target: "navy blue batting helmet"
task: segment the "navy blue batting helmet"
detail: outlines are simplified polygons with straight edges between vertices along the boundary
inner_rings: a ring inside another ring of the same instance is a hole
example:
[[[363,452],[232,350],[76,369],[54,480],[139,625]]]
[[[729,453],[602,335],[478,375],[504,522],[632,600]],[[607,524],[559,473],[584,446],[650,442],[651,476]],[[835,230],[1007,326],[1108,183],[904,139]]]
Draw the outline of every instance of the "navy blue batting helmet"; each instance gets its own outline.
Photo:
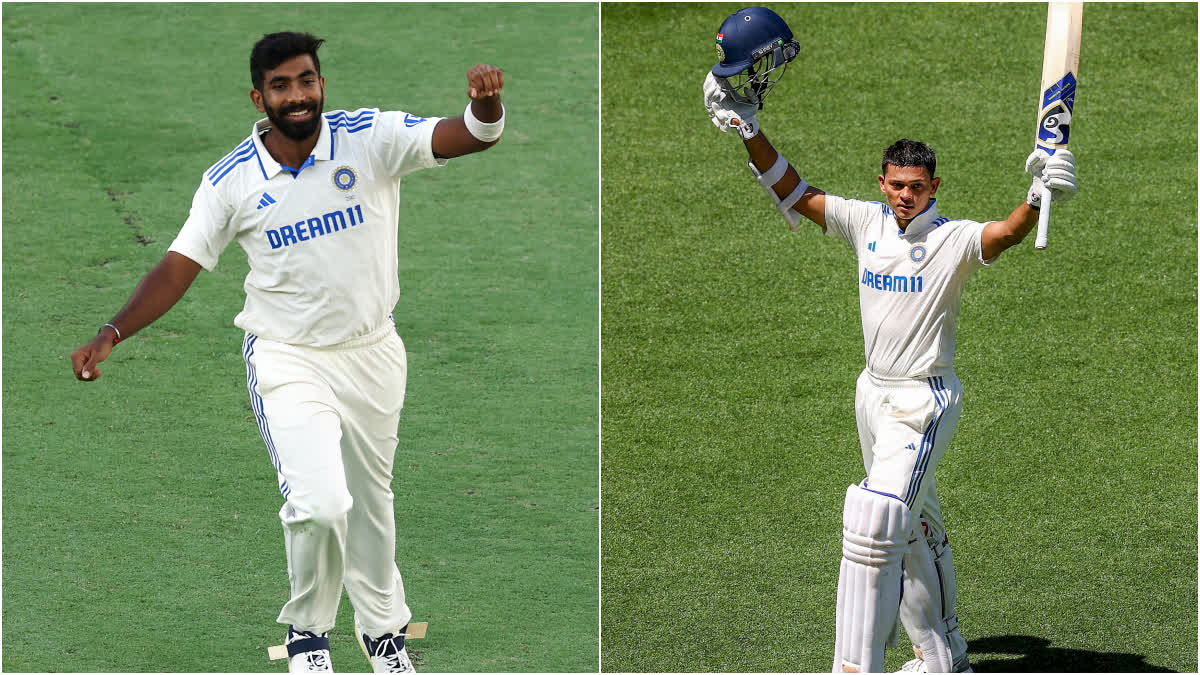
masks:
[[[726,80],[730,91],[737,102],[761,104],[764,97],[781,78],[787,64],[797,57],[800,46],[785,21],[771,10],[759,5],[742,9],[725,19],[717,33],[716,46],[719,61],[712,69],[713,75]]]

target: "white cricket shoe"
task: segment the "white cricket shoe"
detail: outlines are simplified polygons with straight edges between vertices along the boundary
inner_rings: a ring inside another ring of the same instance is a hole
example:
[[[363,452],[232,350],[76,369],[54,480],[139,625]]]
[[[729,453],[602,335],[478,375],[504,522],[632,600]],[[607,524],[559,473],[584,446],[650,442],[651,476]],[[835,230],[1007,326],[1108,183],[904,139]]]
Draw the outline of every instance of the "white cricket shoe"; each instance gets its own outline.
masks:
[[[928,672],[926,664],[924,660],[920,658],[914,658],[904,664],[900,670],[894,672],[905,672],[926,673]],[[967,661],[965,670],[957,670],[954,672],[969,673],[975,673]]]
[[[328,636],[328,632],[319,634],[307,631],[297,631],[290,625],[285,644],[289,649],[289,673],[304,673],[321,672],[332,673]]]
[[[403,633],[407,631],[407,626],[399,630],[397,634],[388,633],[374,639],[364,632],[356,620],[355,629],[359,644],[371,664],[374,673],[416,673],[415,669],[406,651]]]

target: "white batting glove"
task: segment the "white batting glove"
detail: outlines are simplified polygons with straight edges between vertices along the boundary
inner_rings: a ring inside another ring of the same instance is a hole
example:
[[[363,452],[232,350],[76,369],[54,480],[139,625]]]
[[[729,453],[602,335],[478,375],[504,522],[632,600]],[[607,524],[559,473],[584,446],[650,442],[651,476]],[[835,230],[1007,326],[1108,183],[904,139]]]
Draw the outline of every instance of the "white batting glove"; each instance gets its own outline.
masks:
[[[1027,158],[1026,171],[1034,177],[1028,200],[1030,204],[1036,208],[1040,207],[1040,194],[1043,185],[1051,190],[1052,202],[1067,202],[1077,193],[1077,175],[1074,155],[1067,149],[1057,150],[1053,156],[1038,148]]]
[[[705,78],[704,89],[705,105],[713,124],[724,132],[736,129],[743,139],[750,139],[759,133],[759,126],[756,118],[757,106],[750,104],[742,104],[734,102],[721,85],[719,79],[709,72]]]

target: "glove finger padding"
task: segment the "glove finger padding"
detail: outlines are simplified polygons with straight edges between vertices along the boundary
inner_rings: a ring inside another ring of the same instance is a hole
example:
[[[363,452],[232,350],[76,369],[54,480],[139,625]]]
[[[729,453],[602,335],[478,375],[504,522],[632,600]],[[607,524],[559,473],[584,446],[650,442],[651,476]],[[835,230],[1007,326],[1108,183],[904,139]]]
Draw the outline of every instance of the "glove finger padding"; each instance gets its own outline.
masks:
[[[1043,172],[1043,181],[1046,187],[1051,190],[1053,202],[1067,202],[1077,193],[1077,180],[1073,171],[1054,169],[1048,169]]]
[[[1036,178],[1040,176],[1045,165],[1050,158],[1050,155],[1040,148],[1036,148],[1028,157],[1025,164],[1025,172]]]
[[[723,132],[728,132],[731,127],[730,120],[736,118],[731,111],[725,109],[717,106],[711,106],[709,109],[709,114],[713,124]]]
[[[703,87],[705,107],[710,109],[714,102],[718,102],[725,97],[725,93],[716,77],[710,71],[706,76]]]
[[[704,84],[705,105],[713,124],[723,131],[728,132],[732,128],[736,128],[744,138],[749,138],[757,133],[758,127],[756,118],[757,108],[753,105],[736,103],[728,96],[720,80],[710,72],[706,76]]]
[[[1042,181],[1052,192],[1052,199],[1056,202],[1064,202],[1070,200],[1077,191],[1077,179],[1075,159],[1070,151],[1064,149],[1058,151],[1047,160],[1041,174]]]

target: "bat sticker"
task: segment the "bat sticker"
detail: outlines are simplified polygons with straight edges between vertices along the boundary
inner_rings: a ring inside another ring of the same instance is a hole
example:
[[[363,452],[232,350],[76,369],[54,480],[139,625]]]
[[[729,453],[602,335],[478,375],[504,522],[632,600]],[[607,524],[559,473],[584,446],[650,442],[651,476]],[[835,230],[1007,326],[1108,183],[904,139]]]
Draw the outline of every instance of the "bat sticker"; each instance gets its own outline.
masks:
[[[1050,154],[1054,154],[1055,150],[1067,146],[1069,142],[1071,120],[1075,96],[1076,80],[1073,74],[1069,73],[1044,92],[1037,136],[1037,146]]]

